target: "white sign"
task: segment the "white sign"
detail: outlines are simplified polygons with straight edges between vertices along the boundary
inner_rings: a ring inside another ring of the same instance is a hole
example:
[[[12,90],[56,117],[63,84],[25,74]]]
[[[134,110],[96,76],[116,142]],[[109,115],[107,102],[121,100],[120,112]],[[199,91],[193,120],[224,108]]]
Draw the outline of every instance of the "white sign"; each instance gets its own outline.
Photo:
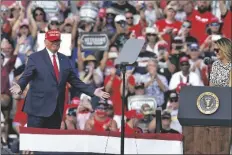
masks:
[[[71,46],[72,40],[71,42],[72,38],[71,40],[71,34],[66,33],[62,33],[61,36],[61,43],[60,48],[58,52],[59,52],[67,56],[71,56],[72,51]],[[39,33],[37,37],[37,51],[43,50],[45,47],[45,42],[44,44],[45,37],[45,33]]]
[[[156,109],[157,108],[157,104],[155,98],[150,96],[141,95],[137,95],[135,96],[130,96],[128,99],[128,109],[131,110],[141,110],[142,105],[147,104],[153,109]]]

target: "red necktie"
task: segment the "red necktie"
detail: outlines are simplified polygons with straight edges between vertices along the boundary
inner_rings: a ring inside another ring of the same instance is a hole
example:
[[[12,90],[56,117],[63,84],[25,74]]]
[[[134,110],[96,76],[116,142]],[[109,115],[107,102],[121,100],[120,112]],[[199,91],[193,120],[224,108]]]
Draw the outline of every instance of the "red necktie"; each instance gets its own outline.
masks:
[[[53,65],[56,77],[57,81],[59,81],[59,73],[58,66],[56,60],[56,55],[54,53],[53,58]]]

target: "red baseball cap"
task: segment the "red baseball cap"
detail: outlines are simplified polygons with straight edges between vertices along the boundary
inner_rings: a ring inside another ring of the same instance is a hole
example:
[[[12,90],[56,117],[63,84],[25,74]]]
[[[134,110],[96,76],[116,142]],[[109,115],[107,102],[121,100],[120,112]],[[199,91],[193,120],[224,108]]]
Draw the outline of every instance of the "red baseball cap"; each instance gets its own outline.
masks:
[[[57,30],[50,30],[48,31],[47,31],[45,35],[45,39],[47,39],[47,40],[52,42],[53,41],[61,41],[61,33]]]
[[[189,58],[185,56],[184,56],[182,57],[181,57],[179,62],[181,63],[186,62],[190,63],[189,62]]]
[[[129,110],[131,111],[127,111],[126,114],[125,114],[128,119],[134,118],[141,119],[143,118],[143,116],[140,112],[139,114],[136,110]]]

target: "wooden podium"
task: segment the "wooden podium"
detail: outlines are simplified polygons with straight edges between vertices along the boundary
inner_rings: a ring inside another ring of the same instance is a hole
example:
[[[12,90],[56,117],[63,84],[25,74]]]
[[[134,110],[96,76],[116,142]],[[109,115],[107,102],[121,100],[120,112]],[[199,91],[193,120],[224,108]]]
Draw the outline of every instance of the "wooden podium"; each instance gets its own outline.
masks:
[[[227,87],[183,87],[180,94],[180,106],[178,116],[179,122],[183,127],[184,143],[183,141],[184,149],[184,154],[230,154],[230,148],[232,140],[232,129],[231,131],[232,121],[231,88]]]

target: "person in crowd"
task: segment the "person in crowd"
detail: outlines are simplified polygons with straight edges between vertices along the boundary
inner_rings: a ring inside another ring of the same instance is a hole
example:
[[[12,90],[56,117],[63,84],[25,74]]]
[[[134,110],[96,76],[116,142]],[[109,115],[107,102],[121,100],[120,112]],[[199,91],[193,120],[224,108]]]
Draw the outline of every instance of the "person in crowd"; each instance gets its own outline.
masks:
[[[103,82],[103,73],[100,66],[97,66],[97,61],[94,55],[92,54],[90,54],[86,56],[83,58],[81,47],[81,42],[79,38],[78,41],[78,68],[80,79],[87,84],[89,84],[95,87],[96,87],[100,86]]]
[[[182,22],[184,22],[186,20],[187,16],[186,11],[185,13],[184,6],[186,5],[186,1],[172,1],[169,3],[173,2],[171,3],[176,2],[178,3],[174,5],[177,5],[177,11],[175,17],[176,20]]]
[[[156,59],[157,59],[157,55],[154,53],[146,50],[147,46],[147,45],[146,41],[142,48],[136,61],[137,64],[135,68],[134,74],[133,74],[135,78],[136,82],[140,83],[141,81],[140,82],[142,75],[143,77],[146,73],[147,75],[147,66],[148,62],[151,58]]]
[[[160,55],[160,53],[158,53],[158,48],[157,50],[158,45],[162,44],[160,43],[165,44],[165,43],[168,44],[164,41],[161,41],[161,38],[159,37],[159,33],[157,28],[155,27],[146,27],[145,31],[146,35],[147,45],[146,50],[152,52],[156,54],[158,58]]]
[[[202,70],[204,67],[208,67],[204,64],[204,61],[200,58],[201,54],[199,47],[199,45],[195,43],[193,43],[189,45],[188,55],[190,56],[189,62],[190,64],[190,71],[195,72],[202,80]]]
[[[127,26],[129,30],[132,34],[130,34],[136,36],[134,37],[142,36],[143,29],[147,26],[147,24],[145,18],[144,12],[144,8],[140,8],[139,15],[140,13],[140,18],[138,22],[139,23],[135,23],[133,13],[128,11],[125,13],[126,21]]]
[[[63,24],[61,24],[59,28],[62,33],[66,33],[71,34],[72,40],[72,45],[71,49],[73,49],[75,46],[77,34],[77,30],[76,30],[78,26],[80,21],[79,17],[73,16],[74,17],[70,17],[66,18]]]
[[[39,7],[35,7],[32,12],[32,15],[37,25],[39,33],[40,32],[46,33],[44,32],[46,32],[47,22],[47,17],[46,13],[43,8]]]
[[[192,25],[190,21],[186,20],[185,21],[184,20],[181,28],[178,33],[178,36],[182,38],[184,43],[185,41],[187,45],[188,46],[192,43],[198,43],[198,40],[190,34],[191,28],[192,30]]]
[[[182,56],[184,57],[181,57],[179,62],[180,64],[180,69],[182,70],[173,74],[169,84],[169,90],[173,90],[176,89],[179,83],[185,83],[189,85],[196,86],[202,86],[203,84],[199,76],[195,73],[191,71],[190,72],[190,67],[189,58],[186,56]]]
[[[18,54],[18,50],[15,50],[13,40],[12,40],[8,38],[2,38],[1,43],[1,51],[3,55],[4,60],[2,65],[1,66],[1,108],[5,119],[4,126],[5,133],[3,139],[4,143],[6,143],[7,145],[8,139],[9,126],[10,112],[12,104],[12,98],[11,94],[9,90],[11,81],[10,82],[9,76],[12,71],[14,68],[16,60]]]
[[[109,7],[110,8],[106,8],[106,18],[105,16],[106,20],[106,23],[104,27],[102,28],[102,32],[108,33],[107,34],[110,40],[112,38],[116,32],[116,28],[115,26],[114,19],[116,16],[117,15],[115,10],[114,9]]]
[[[100,100],[99,106],[96,107],[95,112],[93,117],[88,120],[87,121],[85,125],[85,130],[90,131],[96,131],[100,132],[105,131],[115,131],[116,133],[117,129],[118,131],[117,124],[114,120],[107,116],[107,106],[105,104],[107,103],[102,103]]]
[[[83,130],[85,129],[85,125],[87,120],[89,120],[92,116],[92,114],[93,110],[91,105],[90,107],[91,103],[91,97],[84,94],[82,94],[80,98],[80,103],[77,109],[76,116],[77,121],[77,125],[78,129]]]
[[[203,43],[207,35],[206,27],[208,23],[211,19],[216,18],[210,11],[209,9],[209,5],[210,5],[209,1],[206,1],[200,0],[196,2],[197,6],[197,10],[194,9],[191,14],[187,17],[187,21],[188,19],[192,24],[192,28],[190,33],[198,40],[200,45]]]
[[[60,32],[55,30],[51,30],[46,33],[45,38],[45,42],[46,48],[41,51],[34,53],[30,56],[25,70],[18,83],[14,83],[10,90],[12,94],[21,94],[24,90],[29,82],[33,87],[31,86],[28,92],[27,97],[23,111],[28,114],[28,121],[27,126],[30,127],[58,129],[60,128],[64,104],[64,94],[65,90],[66,82],[68,82],[74,87],[78,90],[87,94],[91,96],[97,96],[101,98],[109,98],[109,94],[102,91],[103,88],[99,88],[95,89],[87,85],[80,80],[76,75],[67,57],[58,52],[60,46],[61,36]],[[42,60],[46,63],[41,63]],[[47,105],[51,105],[48,108]]]
[[[174,38],[173,39],[171,45],[171,51],[169,57],[169,59],[168,68],[171,73],[174,73],[180,70],[179,62],[180,58],[187,55],[187,53],[186,53],[188,49],[187,46],[186,42],[181,37],[177,36]]]
[[[145,95],[145,88],[144,83],[136,83],[135,88],[135,95],[134,93],[135,97],[137,95]]]
[[[118,1],[112,4],[111,6],[114,8],[119,10],[123,12],[124,11],[129,11],[133,13],[134,14],[136,14],[136,10],[135,7],[128,3],[127,0],[118,0]]]
[[[162,122],[162,126],[161,133],[166,133],[179,134],[179,132],[175,130],[170,127],[171,125],[171,123],[172,121],[170,112],[165,110],[166,111],[163,111],[161,116]]]
[[[139,120],[137,127],[138,126],[141,130],[142,128],[142,133],[149,133],[149,126],[151,122],[155,117],[155,109],[151,108],[151,106],[150,105],[145,103],[145,104],[142,105],[141,109],[141,113],[143,116],[143,118]]]
[[[10,20],[9,21],[10,15],[10,11],[8,7],[4,5],[1,5],[1,10],[0,14],[1,20],[1,29],[2,35],[10,35],[12,28],[12,24]]]
[[[210,75],[210,86],[217,86],[222,87],[231,86],[231,78],[232,74],[231,67],[231,61],[232,51],[231,46],[232,48],[232,41],[227,38],[221,38],[215,42],[214,49],[214,51],[216,55],[218,60],[213,63],[212,68]]]
[[[19,133],[19,127],[21,127],[26,126],[27,122],[27,114],[22,111],[25,100],[25,98],[29,89],[29,84],[28,84],[25,89],[23,93],[21,95],[17,95],[17,94],[12,96],[16,101],[16,111],[12,125],[13,129],[15,130],[18,135]],[[17,82],[22,75],[26,65],[28,61],[28,57],[34,52],[30,51],[29,51],[26,53],[26,57],[25,64],[21,65],[21,67],[20,67],[14,71],[14,75],[15,77],[14,81]],[[17,51],[17,46],[16,49]]]
[[[65,130],[73,130],[77,129],[77,121],[76,116],[77,106],[78,105],[74,104],[75,105],[71,104],[70,103],[69,108],[66,109],[66,113],[65,120],[61,122],[61,126],[60,129]]]
[[[122,48],[125,43],[129,38],[129,31],[128,27],[126,23],[126,17],[123,15],[117,15],[114,20],[116,29],[116,33],[114,35],[111,39],[110,42],[112,44],[114,43],[119,49],[120,52]]]
[[[147,23],[149,27],[152,27],[155,22],[159,19],[163,17],[162,11],[158,6],[158,2],[156,1],[144,1],[146,7],[145,10],[144,15]]]
[[[20,43],[19,52],[19,57],[24,64],[26,56],[25,53],[29,50],[33,50],[33,49],[37,35],[37,26],[35,21],[32,16],[30,7],[28,7],[27,10],[27,18],[24,18],[24,9],[21,10],[19,18],[16,21],[12,29],[12,35],[11,33],[12,39],[13,39],[17,41],[17,38],[21,38],[22,40],[24,37],[24,40],[21,45]],[[17,42],[16,43],[17,45]]]
[[[135,134],[142,133],[142,129],[139,128],[138,125],[139,120],[143,118],[143,115],[135,110],[129,110],[131,111],[127,111],[125,115],[126,116],[125,129],[125,133],[128,134]],[[121,128],[120,131],[121,133]]]
[[[155,24],[156,25],[158,29],[160,34],[165,41],[170,45],[171,41],[172,38],[177,35],[177,34],[181,27],[182,23],[178,21],[176,21],[175,17],[177,9],[177,6],[169,4],[170,5],[167,5],[164,11],[166,15],[166,18],[164,19],[157,20]]]
[[[168,89],[168,84],[167,80],[164,76],[160,75],[157,73],[158,67],[158,61],[155,59],[149,59],[147,67],[148,73],[141,77],[141,81],[144,83],[145,87],[145,93],[146,95],[155,96],[157,104],[160,108],[164,103],[164,94]]]
[[[121,120],[122,108],[121,109],[122,103],[120,90],[121,80],[120,75],[117,74],[117,70],[114,65],[110,70],[110,75],[106,76],[104,80],[104,84],[105,90],[106,92],[110,93],[110,101],[111,99],[113,103],[114,113],[114,119],[117,123],[117,124],[120,129],[121,124]]]
[[[221,15],[221,18],[223,22],[222,31],[222,33],[226,36],[224,37],[231,38],[232,38],[231,24],[232,12],[232,4],[231,2],[230,9],[227,9],[225,2],[227,1],[221,0],[223,1],[219,1],[219,7]]]
[[[178,117],[179,101],[179,96],[175,90],[174,91],[170,91],[169,96],[168,102],[167,105],[167,109],[165,109],[171,113],[171,121],[172,119],[170,127],[175,130],[179,132],[180,133],[182,133],[182,126],[181,126],[177,117]]]
[[[209,21],[207,32],[207,36],[206,34],[204,42],[200,45],[202,46],[200,47],[202,52],[204,52],[205,56],[210,56],[210,57],[214,55],[213,50],[213,43],[219,39],[224,35],[222,34],[221,33],[221,24],[217,18],[213,18]]]
[[[103,72],[104,72],[104,76],[106,76],[110,75],[110,71],[112,67],[113,69],[115,60],[117,58],[119,54],[119,50],[117,46],[113,44],[114,45],[110,45],[109,48],[109,50],[104,52],[102,60],[100,62],[100,67]]]

